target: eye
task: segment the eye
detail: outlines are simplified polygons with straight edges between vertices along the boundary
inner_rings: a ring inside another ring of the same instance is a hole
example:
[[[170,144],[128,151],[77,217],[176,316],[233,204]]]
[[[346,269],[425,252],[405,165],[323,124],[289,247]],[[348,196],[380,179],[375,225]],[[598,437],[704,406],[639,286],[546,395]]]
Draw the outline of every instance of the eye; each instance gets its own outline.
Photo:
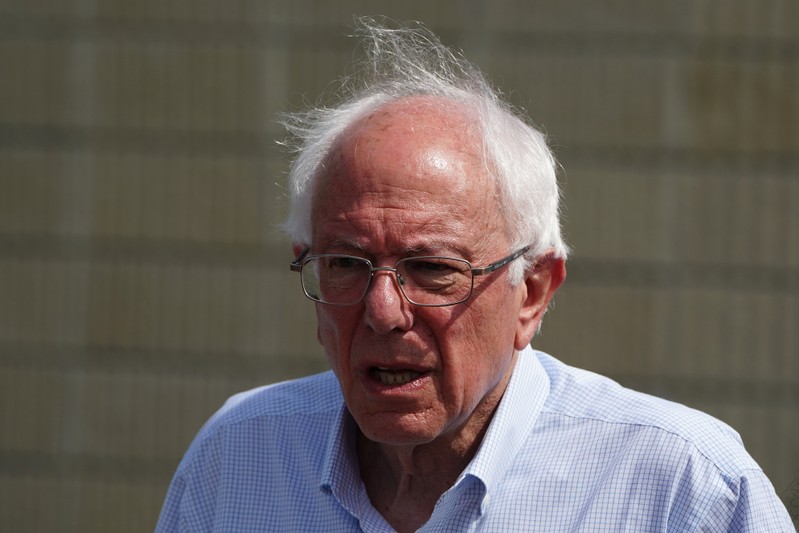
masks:
[[[404,263],[406,271],[413,276],[442,277],[458,272],[459,270],[453,263],[444,259],[432,258],[414,259],[408,260]]]
[[[356,268],[361,268],[365,265],[365,261],[357,258],[345,256],[332,256],[328,258],[327,264],[327,268],[344,270]]]
[[[436,260],[419,260],[417,261],[409,261],[408,264],[409,269],[412,269],[421,273],[434,274],[438,273],[444,275],[448,273],[455,272],[456,270],[453,266],[444,261]]]
[[[439,291],[446,290],[469,283],[468,268],[468,263],[457,259],[424,257],[406,260],[403,264],[403,276],[408,278],[414,286],[422,289]]]

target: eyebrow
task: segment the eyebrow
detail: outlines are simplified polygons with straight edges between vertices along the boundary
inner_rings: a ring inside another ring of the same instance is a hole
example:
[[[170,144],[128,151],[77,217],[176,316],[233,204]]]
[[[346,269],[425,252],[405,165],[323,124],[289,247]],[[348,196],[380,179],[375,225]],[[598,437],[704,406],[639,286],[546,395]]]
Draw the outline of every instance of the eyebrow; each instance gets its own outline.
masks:
[[[366,252],[366,247],[359,243],[349,240],[337,239],[332,241],[327,244],[326,248],[340,249],[341,248],[350,249],[363,252]]]
[[[442,242],[433,244],[421,244],[408,246],[401,250],[400,254],[402,257],[423,256],[448,256],[466,258],[470,255],[466,253],[464,249],[458,246],[454,246],[450,243],[445,243]],[[328,243],[325,248],[340,249],[347,249],[367,255],[371,255],[365,245],[351,240],[343,239],[335,239]]]

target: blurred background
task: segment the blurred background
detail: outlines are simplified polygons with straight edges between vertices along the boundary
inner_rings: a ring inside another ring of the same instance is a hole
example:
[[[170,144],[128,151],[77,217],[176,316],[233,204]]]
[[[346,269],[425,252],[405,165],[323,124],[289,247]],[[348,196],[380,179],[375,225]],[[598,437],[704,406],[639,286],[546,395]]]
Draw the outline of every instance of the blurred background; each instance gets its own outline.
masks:
[[[290,247],[277,227],[285,214],[285,175],[289,156],[274,143],[283,136],[275,115],[317,100],[349,68],[355,44],[349,37],[354,14],[422,21],[471,59],[548,134],[561,165],[566,235],[573,248],[569,277],[534,344],[571,364],[599,371],[627,385],[702,409],[735,426],[786,502],[799,470],[799,5],[795,0],[595,0],[344,1],[308,0],[0,0],[0,531],[137,532],[152,530],[171,476],[196,431],[232,392],[317,371],[327,367],[316,341],[313,306],[302,297],[297,276],[289,272]]]

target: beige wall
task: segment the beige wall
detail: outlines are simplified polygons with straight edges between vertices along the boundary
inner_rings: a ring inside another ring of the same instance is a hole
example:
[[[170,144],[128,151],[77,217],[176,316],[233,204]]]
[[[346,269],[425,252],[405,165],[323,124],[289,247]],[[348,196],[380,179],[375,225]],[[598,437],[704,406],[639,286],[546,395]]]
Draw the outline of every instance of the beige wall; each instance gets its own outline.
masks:
[[[274,115],[316,98],[348,65],[354,44],[346,38],[354,14],[385,14],[401,20],[420,19],[472,59],[549,134],[563,168],[566,234],[574,249],[569,279],[534,344],[570,363],[601,371],[629,385],[705,409],[735,426],[781,492],[799,473],[799,6],[793,0],[670,0],[401,2],[365,1],[0,0],[0,503],[0,531],[145,531],[152,528],[171,473],[196,430],[231,392],[325,368],[316,342],[312,310],[287,267],[291,251],[277,227],[285,212],[284,179],[287,157],[273,143],[282,136]]]

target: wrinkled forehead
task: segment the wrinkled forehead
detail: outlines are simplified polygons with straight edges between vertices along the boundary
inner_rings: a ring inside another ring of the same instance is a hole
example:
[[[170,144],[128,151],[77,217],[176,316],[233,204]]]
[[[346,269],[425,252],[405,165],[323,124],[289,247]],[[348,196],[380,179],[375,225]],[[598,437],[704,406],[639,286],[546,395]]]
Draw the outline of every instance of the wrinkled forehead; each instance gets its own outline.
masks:
[[[483,150],[470,115],[454,112],[452,106],[429,100],[407,100],[378,109],[360,120],[341,135],[318,177],[313,201],[311,225],[315,240],[321,241],[344,234],[357,235],[365,241],[393,241],[397,247],[445,239],[482,247],[484,236],[508,232],[499,209],[497,184],[487,171],[483,159]]]
[[[397,181],[405,180],[415,188],[444,187],[452,194],[485,193],[493,190],[485,162],[483,146],[474,114],[461,104],[440,98],[424,97],[413,97],[383,105],[355,122],[338,137],[316,179],[318,191],[325,190],[332,180],[338,188],[347,180],[370,186],[397,185]],[[446,176],[448,182],[441,181]]]

